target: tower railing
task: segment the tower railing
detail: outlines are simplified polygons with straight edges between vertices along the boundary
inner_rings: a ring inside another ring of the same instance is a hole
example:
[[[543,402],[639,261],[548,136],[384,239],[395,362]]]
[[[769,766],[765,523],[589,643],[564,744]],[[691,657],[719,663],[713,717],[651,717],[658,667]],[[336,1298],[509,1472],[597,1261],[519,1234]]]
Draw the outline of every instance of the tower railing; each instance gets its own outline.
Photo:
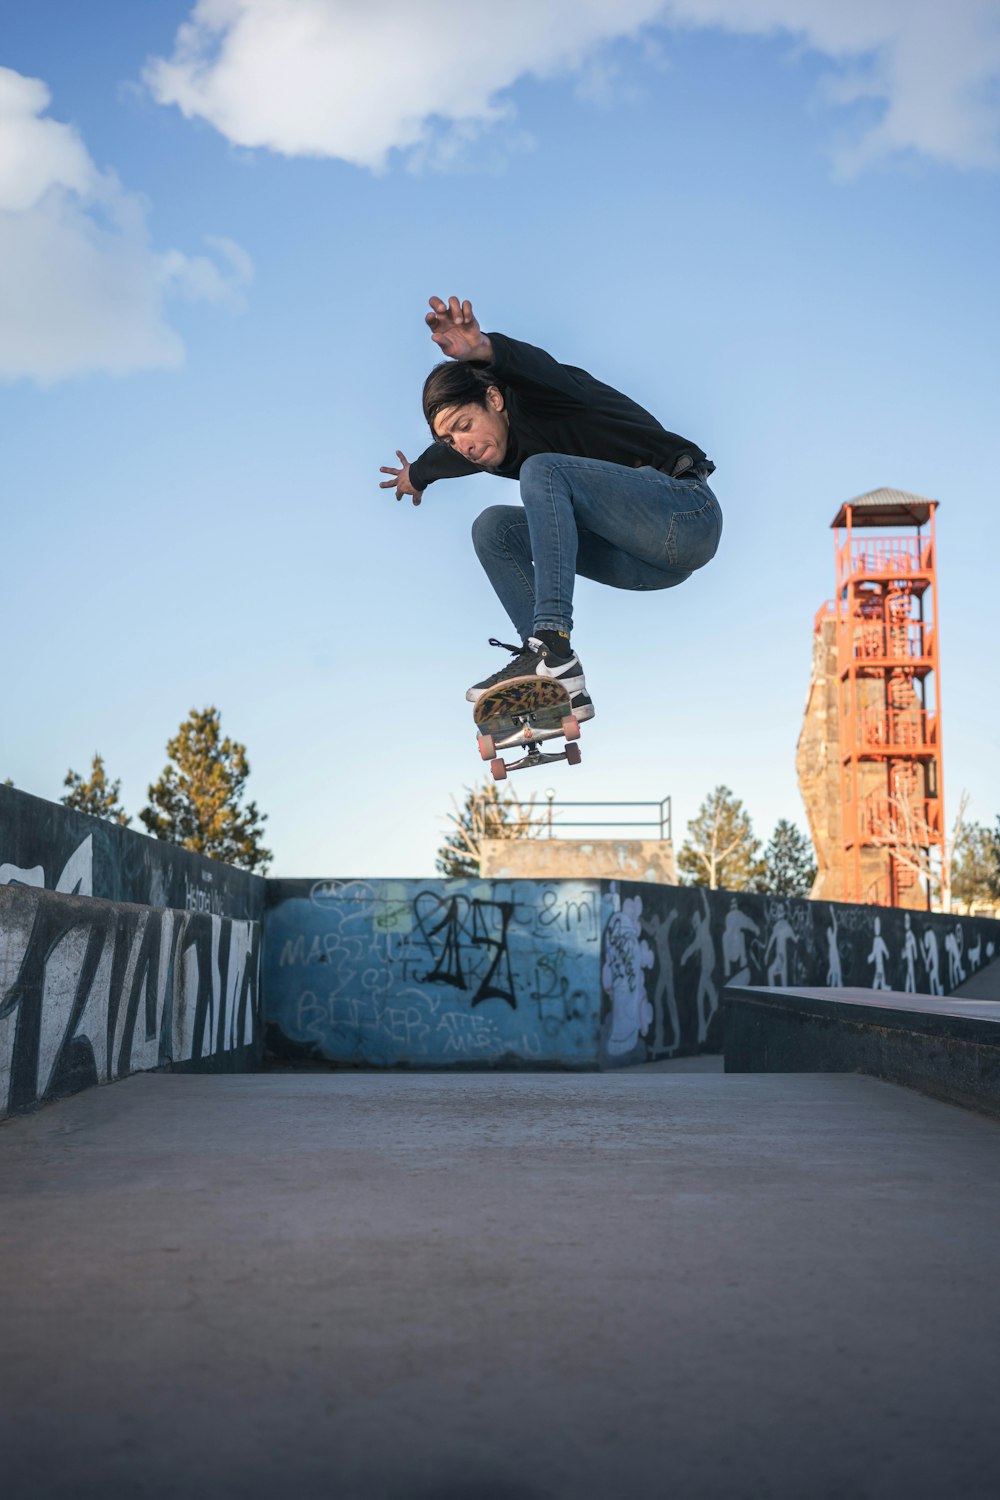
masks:
[[[933,551],[931,541],[916,537],[900,536],[859,537],[855,535],[837,551],[838,574],[842,582],[847,576],[870,575],[911,575],[931,570],[933,561]]]
[[[865,709],[853,716],[855,720],[854,745],[859,749],[895,750],[936,749],[938,742],[938,724],[936,713],[915,708],[899,709]]]
[[[909,662],[932,657],[934,648],[933,627],[918,620],[908,620],[901,624],[887,625],[880,621],[859,621],[854,620],[851,632],[851,647],[856,660],[878,659],[888,662]]]
[[[933,799],[923,798],[890,800],[884,793],[872,793],[863,800],[859,813],[858,826],[863,837],[888,844],[891,840],[903,845],[925,849],[938,839],[941,829],[940,804]]]

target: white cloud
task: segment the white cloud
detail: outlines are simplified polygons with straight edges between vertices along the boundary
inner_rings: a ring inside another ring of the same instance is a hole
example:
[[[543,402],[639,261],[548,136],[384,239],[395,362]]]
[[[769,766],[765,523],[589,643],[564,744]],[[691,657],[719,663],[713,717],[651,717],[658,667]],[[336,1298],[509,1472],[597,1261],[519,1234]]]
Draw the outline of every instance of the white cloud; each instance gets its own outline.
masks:
[[[688,26],[713,26],[748,35],[788,34],[834,64],[825,91],[829,101],[846,106],[864,100],[874,107],[878,122],[860,127],[851,142],[836,149],[838,164],[848,172],[901,152],[915,152],[963,168],[1000,166],[1000,7],[995,0],[818,0],[673,0],[668,12],[673,21]]]
[[[915,151],[964,168],[999,165],[1000,7],[995,0],[761,0],[507,0],[501,10],[476,9],[466,0],[198,0],[169,57],[150,60],[144,76],[157,101],[209,122],[234,143],[294,155],[331,157],[378,170],[393,150],[418,153],[427,162],[448,158],[433,146],[440,133],[465,139],[510,116],[502,92],[524,76],[542,77],[585,69],[583,90],[606,84],[598,53],[611,42],[678,29],[715,28],[742,35],[783,36],[826,57],[831,66],[826,103],[843,108],[868,100],[878,120],[864,123],[837,159],[846,171],[900,152]]]
[[[250,277],[246,253],[226,240],[213,242],[222,266],[206,256],[187,257],[176,251],[157,255],[150,243],[142,199],[124,189],[112,172],[98,170],[74,127],[46,117],[51,95],[43,82],[0,67],[0,380],[31,378],[45,384],[92,370],[120,374],[144,368],[177,366],[183,360],[183,344],[165,320],[164,300],[171,287],[203,300],[231,303]]]
[[[207,256],[186,256],[173,249],[160,258],[160,271],[162,283],[190,301],[205,301],[225,304],[241,310],[245,303],[244,290],[253,279],[253,265],[250,257],[241,247],[225,237],[206,235],[206,242],[224,262],[221,266]]]
[[[379,170],[392,149],[427,148],[436,120],[460,126],[464,132],[505,118],[507,110],[497,96],[520,76],[576,69],[596,45],[634,33],[663,7],[660,0],[509,0],[498,10],[476,8],[464,0],[198,0],[188,23],[179,30],[172,59],[152,59],[144,76],[158,102],[177,105],[186,116],[205,118],[236,144],[292,154],[333,157]]]

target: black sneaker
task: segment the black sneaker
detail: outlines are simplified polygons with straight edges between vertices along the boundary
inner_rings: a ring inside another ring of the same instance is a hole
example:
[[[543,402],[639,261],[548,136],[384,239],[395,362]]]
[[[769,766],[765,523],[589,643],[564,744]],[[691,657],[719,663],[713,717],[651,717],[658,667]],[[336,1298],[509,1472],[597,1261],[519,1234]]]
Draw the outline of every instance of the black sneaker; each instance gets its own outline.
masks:
[[[591,719],[595,716],[595,710],[591,697],[585,692],[581,692],[571,697],[571,709],[578,722],[584,722]]]
[[[579,703],[580,712],[577,716],[586,719],[594,716],[593,704],[586,692],[586,685],[582,667],[576,654],[572,652],[565,658],[559,657],[538,637],[531,637],[522,646],[512,646],[490,637],[491,645],[510,651],[514,658],[503,668],[475,684],[467,690],[466,699],[474,704],[487,691],[504,682],[532,676],[538,676],[559,681],[565,686],[571,698],[574,714]]]

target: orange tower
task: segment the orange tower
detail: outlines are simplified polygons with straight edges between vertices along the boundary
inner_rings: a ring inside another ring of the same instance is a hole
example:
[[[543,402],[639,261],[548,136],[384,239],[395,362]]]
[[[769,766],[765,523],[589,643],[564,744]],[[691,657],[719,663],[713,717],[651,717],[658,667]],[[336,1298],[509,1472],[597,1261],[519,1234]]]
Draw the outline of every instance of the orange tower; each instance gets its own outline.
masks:
[[[841,826],[844,854],[845,900],[929,908],[934,887],[940,884],[944,857],[944,824],[935,530],[936,501],[883,487],[843,504],[834,520],[836,555],[836,619]]]

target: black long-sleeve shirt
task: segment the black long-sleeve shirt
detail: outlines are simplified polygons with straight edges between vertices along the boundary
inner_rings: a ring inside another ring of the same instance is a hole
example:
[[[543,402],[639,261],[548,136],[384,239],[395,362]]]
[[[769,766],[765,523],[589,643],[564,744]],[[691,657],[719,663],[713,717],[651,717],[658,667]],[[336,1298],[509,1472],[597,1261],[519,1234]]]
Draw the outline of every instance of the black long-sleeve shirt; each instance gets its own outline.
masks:
[[[435,441],[410,466],[410,483],[419,491],[437,479],[488,472],[515,479],[528,456],[549,452],[602,460],[630,467],[649,465],[672,473],[684,455],[689,455],[693,465],[709,464],[703,449],[665,428],[648,412],[625,395],[578,368],[562,364],[541,349],[497,333],[489,333],[494,356],[487,368],[504,394],[509,421],[509,442],[502,464],[487,469],[468,460],[447,444]]]

